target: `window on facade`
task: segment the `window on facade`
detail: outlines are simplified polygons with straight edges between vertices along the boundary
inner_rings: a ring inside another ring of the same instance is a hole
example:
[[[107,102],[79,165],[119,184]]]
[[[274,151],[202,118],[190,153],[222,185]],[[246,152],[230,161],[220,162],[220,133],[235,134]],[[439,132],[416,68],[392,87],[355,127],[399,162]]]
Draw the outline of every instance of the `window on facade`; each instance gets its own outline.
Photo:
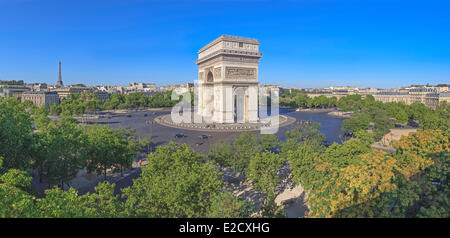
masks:
[[[243,42],[239,42],[239,47],[243,47]]]

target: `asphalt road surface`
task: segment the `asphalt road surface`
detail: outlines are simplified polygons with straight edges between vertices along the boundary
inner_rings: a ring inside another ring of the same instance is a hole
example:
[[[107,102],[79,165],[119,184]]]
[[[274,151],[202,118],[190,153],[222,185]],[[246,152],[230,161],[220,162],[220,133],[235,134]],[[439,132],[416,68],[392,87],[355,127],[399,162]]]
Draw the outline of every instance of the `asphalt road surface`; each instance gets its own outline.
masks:
[[[151,137],[154,146],[166,145],[171,141],[182,144],[186,143],[194,149],[199,152],[207,153],[211,145],[218,139],[223,139],[231,141],[234,137],[239,135],[240,132],[211,132],[187,130],[180,129],[163,126],[153,120],[158,116],[170,113],[170,110],[162,111],[136,111],[123,114],[112,114],[111,119],[106,117],[94,120],[90,120],[89,123],[106,124],[113,128],[123,127],[135,130],[137,136],[144,137]],[[315,112],[296,112],[280,111],[299,120],[312,120],[321,123],[321,131],[327,138],[328,142],[340,142],[339,136],[341,132],[342,119],[330,116],[325,113]],[[280,140],[284,140],[286,131],[292,128],[292,126],[286,126],[279,129],[276,134]],[[178,133],[182,133],[187,137],[177,138],[174,136]],[[202,134],[208,135],[209,138],[203,139],[199,137]],[[259,133],[259,131],[254,131],[254,133]]]

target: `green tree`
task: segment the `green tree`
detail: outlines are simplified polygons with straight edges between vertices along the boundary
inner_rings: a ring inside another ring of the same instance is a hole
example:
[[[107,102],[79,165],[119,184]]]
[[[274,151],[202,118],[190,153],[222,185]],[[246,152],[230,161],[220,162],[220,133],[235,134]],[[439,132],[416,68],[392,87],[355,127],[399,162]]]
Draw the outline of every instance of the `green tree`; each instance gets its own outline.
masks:
[[[406,111],[404,110],[400,110],[396,113],[395,117],[397,122],[400,123],[404,124],[408,122],[408,115]]]
[[[138,150],[137,145],[132,140],[128,140],[129,132],[124,129],[113,129],[108,126],[96,125],[85,127],[86,141],[84,148],[87,158],[87,168],[90,172],[94,171],[99,175],[103,174],[105,181],[107,178],[107,170],[118,170],[122,172],[124,168],[130,168],[132,163],[133,158],[136,154]]]
[[[374,107],[372,107],[367,109],[368,113],[371,118],[371,120],[374,124],[374,136],[375,140],[380,140],[385,134],[389,132],[390,129],[394,128],[394,126],[393,119],[389,116],[387,112],[380,108]]]
[[[126,198],[126,212],[129,216],[148,217],[205,217],[208,209],[211,205],[211,199],[215,197],[219,192],[223,184],[219,173],[216,168],[204,162],[203,156],[194,151],[188,146],[184,144],[180,145],[170,142],[167,146],[163,147],[159,146],[155,152],[150,153],[147,160],[149,164],[142,168],[142,176],[135,180],[132,186],[123,190],[124,198]]]
[[[291,130],[286,131],[286,141],[279,145],[282,158],[286,158],[287,152],[291,150],[295,150],[295,148],[301,143],[299,142],[309,141],[314,144],[318,147],[324,143],[325,137],[319,130],[320,124],[315,122],[310,121],[306,121],[298,125],[294,125]]]
[[[83,100],[86,107],[86,110],[89,112],[93,112],[95,113],[102,108],[102,104],[103,104],[100,100],[98,94],[91,91],[87,91],[89,92],[83,92],[82,95]]]
[[[221,139],[215,142],[215,143],[211,145],[210,150],[208,154],[208,158],[215,163],[217,163],[222,166],[232,166],[235,160],[234,157],[234,152],[233,147],[228,141]]]
[[[32,101],[30,100],[25,100],[23,103],[26,108],[30,108],[34,105]]]
[[[61,107],[60,107],[55,103],[50,103],[49,106],[49,111],[50,115],[54,115],[54,116],[58,115],[62,112]]]
[[[48,111],[45,105],[44,105],[34,110],[32,117],[36,129],[44,128],[49,125],[51,120],[50,119],[48,116]]]
[[[328,107],[335,107],[337,103],[337,101],[338,101],[336,97],[332,96],[334,97],[328,98]]]
[[[414,102],[414,103],[410,105],[411,118],[420,122],[422,122],[424,118],[430,114],[431,113],[431,109],[427,107],[423,104],[422,103]]]
[[[32,133],[32,124],[30,114],[25,111],[24,105],[14,98],[0,98],[0,156],[4,156],[3,166],[6,168],[29,169],[31,165],[32,156],[35,150],[35,142]]]
[[[95,188],[96,193],[88,193],[80,197],[81,202],[81,206],[85,209],[86,216],[90,217],[107,218],[121,217],[124,216],[124,203],[120,201],[119,195],[114,195],[115,184],[111,184],[107,182],[100,182]]]
[[[117,93],[114,93],[110,95],[109,100],[107,100],[106,104],[108,109],[118,109],[120,104],[122,104],[124,103],[124,99],[122,95]]]
[[[261,213],[262,217],[284,217],[284,210],[275,203],[275,190],[278,183],[279,179],[277,172],[279,168],[280,168],[284,161],[280,156],[272,152],[261,152],[251,157],[248,174],[248,178],[252,180],[252,182],[256,189],[262,191],[266,196],[261,208]]]
[[[76,177],[77,173],[85,166],[85,158],[83,152],[83,145],[85,138],[81,130],[73,118],[66,117],[62,117],[59,122],[54,122],[42,129],[39,135],[39,139],[40,147],[38,155],[40,159],[45,160],[41,162],[50,183],[60,183],[61,187]]]
[[[252,156],[250,162],[248,172],[248,178],[251,179],[256,189],[261,191],[265,193],[265,194],[274,193],[276,186],[279,181],[277,171],[282,165],[284,160],[278,155],[272,152],[261,152]]]
[[[234,138],[233,143],[234,150],[235,152],[233,157],[234,161],[233,160],[232,166],[235,171],[237,170],[245,172],[247,170],[250,160],[251,156],[259,152],[260,150],[256,135],[249,131],[243,132],[238,136]]]
[[[151,137],[153,136],[149,135],[148,137],[140,137],[138,140],[138,144],[143,148],[145,152],[150,153],[152,150],[152,144]]]
[[[312,100],[304,93],[300,93],[302,94],[298,94],[295,98],[295,103],[297,107],[305,107],[307,106],[309,101]]]
[[[324,161],[332,163],[334,167],[338,168],[342,168],[354,163],[358,160],[358,156],[362,154],[367,153],[371,151],[370,144],[365,141],[358,139],[353,138],[341,144],[334,143],[325,150],[320,156]]]
[[[428,115],[424,116],[420,122],[420,125],[421,129],[428,130],[434,130],[438,129],[449,132],[450,128],[450,120],[448,116],[440,115],[440,111],[433,111],[435,112],[430,112]]]
[[[289,165],[293,175],[293,181],[298,184],[301,184],[304,189],[310,190],[313,182],[319,179],[323,176],[315,171],[315,166],[314,162],[316,158],[318,158],[320,154],[323,149],[321,145],[316,143],[313,141],[306,141],[298,144],[299,145],[286,152],[286,157],[289,162]]]
[[[369,146],[374,143],[374,137],[373,133],[369,133],[363,130],[359,130],[354,133],[354,136],[363,142],[368,146]]]
[[[278,145],[278,137],[274,134],[261,134],[259,137],[259,143],[262,150],[269,151],[275,149]]]
[[[31,177],[27,175],[25,171],[14,169],[10,169],[0,175],[0,218],[17,218],[34,217],[38,215],[38,211],[35,205],[35,197],[29,194],[31,190]],[[6,169],[2,166],[3,161],[3,157],[0,157],[0,169],[2,170]]]
[[[211,205],[208,210],[206,217],[211,218],[246,218],[250,217],[254,209],[254,208],[250,203],[245,200],[240,199],[234,196],[231,192],[226,191],[217,194],[211,201]]]
[[[278,206],[275,201],[275,195],[271,193],[270,193],[263,202],[261,206],[261,209],[260,214],[261,212],[261,217],[266,218],[284,218],[287,216],[286,215],[282,206]]]
[[[342,124],[342,130],[346,130],[351,132],[354,133],[361,130],[365,130],[364,131],[369,129],[369,125],[371,120],[369,115],[364,113],[360,113],[355,116],[351,118],[347,119],[344,120]]]
[[[107,182],[103,182],[98,184],[95,188],[96,193],[88,193],[82,196],[78,195],[78,191],[73,188],[65,191],[57,188],[46,190],[46,195],[44,198],[38,199],[36,204],[40,212],[39,217],[62,218],[108,218],[121,217],[125,215],[124,211],[124,203],[120,201],[119,196],[114,194],[115,185]]]
[[[57,188],[45,190],[45,198],[38,199],[36,204],[40,211],[42,217],[51,218],[72,218],[87,217],[84,205],[78,195],[78,191],[73,188],[71,188],[67,191]]]
[[[363,102],[361,96],[362,95],[357,94],[351,95],[350,95],[340,98],[337,103],[338,108],[344,111],[350,111],[357,112],[361,110],[362,107],[363,109]]]

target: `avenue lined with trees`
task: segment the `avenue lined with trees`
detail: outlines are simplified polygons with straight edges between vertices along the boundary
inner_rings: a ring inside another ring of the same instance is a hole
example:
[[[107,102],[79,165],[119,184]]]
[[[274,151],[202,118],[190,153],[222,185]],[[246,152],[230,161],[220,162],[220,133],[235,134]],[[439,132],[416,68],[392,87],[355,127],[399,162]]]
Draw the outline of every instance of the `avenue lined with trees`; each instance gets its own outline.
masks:
[[[60,104],[50,104],[49,109],[51,115],[67,115],[71,116],[78,115],[82,115],[85,113],[95,113],[102,110],[123,109],[139,109],[146,108],[169,107],[173,106],[179,101],[171,100],[172,91],[168,91],[166,94],[157,93],[151,96],[140,92],[136,92],[125,94],[112,93],[106,100],[100,100],[97,93],[89,91],[78,93],[71,93],[66,99],[62,100]]]
[[[358,94],[344,96],[338,100],[334,97],[328,98],[322,95],[317,97],[309,98],[304,91],[295,91],[291,93],[287,92],[280,97],[280,105],[301,108],[336,108],[342,111],[354,113],[354,116],[343,121],[342,130],[348,131],[354,135],[359,131],[372,130],[374,139],[378,140],[397,124],[405,125],[410,124],[414,125],[418,124],[421,129],[439,129],[445,132],[450,130],[450,121],[449,117],[450,105],[444,102],[435,110],[433,110],[421,103],[416,102],[410,105],[395,102],[383,103],[375,100],[373,96],[368,95],[364,98]]]

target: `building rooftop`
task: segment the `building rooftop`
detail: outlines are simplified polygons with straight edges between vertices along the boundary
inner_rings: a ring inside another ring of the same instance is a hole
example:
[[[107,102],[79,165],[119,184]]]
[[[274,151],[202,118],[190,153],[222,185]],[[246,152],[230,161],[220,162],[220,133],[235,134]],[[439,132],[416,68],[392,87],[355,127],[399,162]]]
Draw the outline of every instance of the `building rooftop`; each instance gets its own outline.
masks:
[[[222,41],[240,42],[245,43],[258,45],[260,44],[258,40],[249,38],[234,36],[227,35],[223,35],[208,44],[200,49],[198,52],[199,53],[203,52],[204,51],[214,45]]]
[[[379,92],[374,95],[406,95],[404,96],[410,95],[406,92]]]
[[[57,94],[57,92],[55,91],[28,91],[26,92],[22,93],[24,94]]]
[[[439,97],[450,97],[450,91],[445,91],[447,92],[441,92],[439,95]]]

